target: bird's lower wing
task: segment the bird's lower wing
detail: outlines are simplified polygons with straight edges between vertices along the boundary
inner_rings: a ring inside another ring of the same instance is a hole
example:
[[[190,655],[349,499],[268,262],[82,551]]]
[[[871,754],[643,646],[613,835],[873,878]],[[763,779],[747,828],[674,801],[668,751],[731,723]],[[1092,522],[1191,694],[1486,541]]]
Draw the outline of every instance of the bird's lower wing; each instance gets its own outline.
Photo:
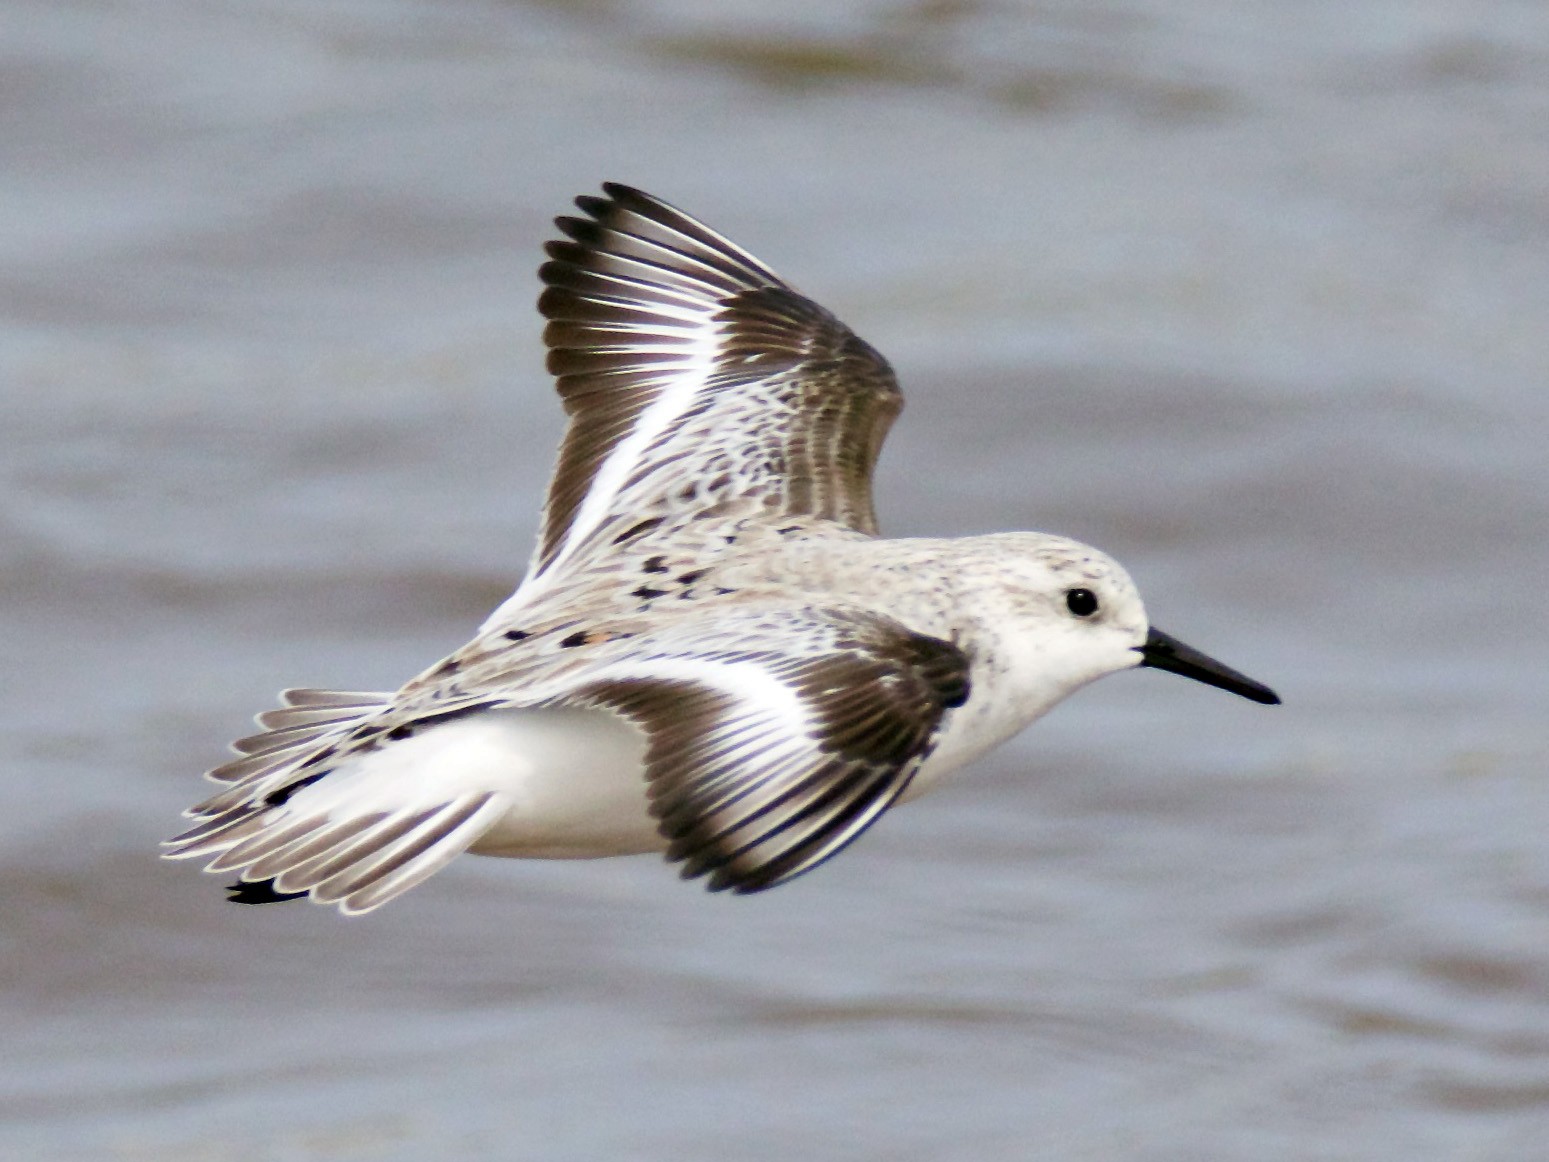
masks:
[[[749,893],[773,887],[809,870],[843,849],[895,802],[936,743],[946,713],[968,698],[968,661],[957,647],[873,614],[847,610],[800,609],[745,613],[655,637],[629,656],[608,663],[556,703],[609,709],[635,722],[648,735],[647,774],[652,811],[685,878],[707,876],[710,889]]]

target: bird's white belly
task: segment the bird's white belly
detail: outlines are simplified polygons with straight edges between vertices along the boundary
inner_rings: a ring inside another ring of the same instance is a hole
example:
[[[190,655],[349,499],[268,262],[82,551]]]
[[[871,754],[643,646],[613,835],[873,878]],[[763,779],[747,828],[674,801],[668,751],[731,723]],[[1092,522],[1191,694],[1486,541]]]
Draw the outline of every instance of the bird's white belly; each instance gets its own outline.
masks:
[[[509,802],[506,812],[468,850],[478,854],[533,858],[586,858],[660,850],[664,846],[648,811],[644,772],[645,735],[607,711],[545,709],[541,710],[490,710],[450,721],[385,749],[382,758],[414,765],[423,781],[439,790],[492,790]]]

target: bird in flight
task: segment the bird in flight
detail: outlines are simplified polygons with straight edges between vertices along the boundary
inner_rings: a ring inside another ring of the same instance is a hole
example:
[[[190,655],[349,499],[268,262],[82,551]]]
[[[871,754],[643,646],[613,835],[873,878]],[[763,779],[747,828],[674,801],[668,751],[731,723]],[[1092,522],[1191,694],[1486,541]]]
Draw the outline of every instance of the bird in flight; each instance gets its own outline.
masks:
[[[624,185],[605,184],[603,197],[582,196],[540,271],[548,365],[569,418],[527,577],[466,645],[390,694],[292,688],[209,776],[221,789],[186,813],[195,824],[163,846],[169,859],[207,859],[207,871],[236,874],[232,900],[259,903],[307,897],[352,915],[380,907],[466,852],[506,857],[577,858],[658,851],[713,890],[760,892],[805,873],[844,849],[886,812],[1020,731],[1074,691],[1107,674],[1143,665],[1183,675],[1264,704],[1280,701],[1271,690],[1152,627],[1129,575],[1105,553],[1060,536],[1023,532],[945,539],[882,539],[872,507],[872,468],[903,400],[888,361],[835,317],[732,242],[666,202]]]

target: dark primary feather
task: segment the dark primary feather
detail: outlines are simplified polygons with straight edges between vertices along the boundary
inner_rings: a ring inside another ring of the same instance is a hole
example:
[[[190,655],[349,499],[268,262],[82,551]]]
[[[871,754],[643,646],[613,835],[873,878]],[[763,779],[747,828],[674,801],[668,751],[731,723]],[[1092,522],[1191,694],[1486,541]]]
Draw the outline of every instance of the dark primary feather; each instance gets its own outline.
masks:
[[[312,689],[290,689],[281,693],[286,705],[260,714],[257,721],[267,729],[263,732],[236,740],[231,746],[241,755],[207,772],[207,777],[217,782],[240,784],[265,777],[292,764],[327,740],[380,711],[390,703],[391,695],[385,693],[328,691]]]

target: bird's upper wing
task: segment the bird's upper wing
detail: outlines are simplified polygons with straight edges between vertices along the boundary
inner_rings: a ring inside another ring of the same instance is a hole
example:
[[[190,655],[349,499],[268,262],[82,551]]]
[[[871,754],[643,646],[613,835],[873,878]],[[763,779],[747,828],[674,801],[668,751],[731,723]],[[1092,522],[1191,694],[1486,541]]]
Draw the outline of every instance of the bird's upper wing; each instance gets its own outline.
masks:
[[[613,543],[672,520],[736,501],[751,501],[773,516],[818,516],[865,533],[876,533],[870,476],[886,432],[903,403],[888,363],[829,312],[801,295],[750,254],[667,203],[626,186],[607,184],[605,196],[576,199],[587,217],[556,220],[568,239],[549,243],[539,308],[547,320],[548,361],[570,421],[547,498],[539,540],[527,584]]]
[[[635,722],[647,735],[646,775],[653,814],[685,878],[708,875],[708,887],[746,893],[770,888],[815,867],[849,844],[898,798],[937,742],[945,714],[968,697],[968,660],[957,647],[872,613],[840,609],[746,611],[654,636],[623,655],[604,663],[551,704],[607,708]]]

